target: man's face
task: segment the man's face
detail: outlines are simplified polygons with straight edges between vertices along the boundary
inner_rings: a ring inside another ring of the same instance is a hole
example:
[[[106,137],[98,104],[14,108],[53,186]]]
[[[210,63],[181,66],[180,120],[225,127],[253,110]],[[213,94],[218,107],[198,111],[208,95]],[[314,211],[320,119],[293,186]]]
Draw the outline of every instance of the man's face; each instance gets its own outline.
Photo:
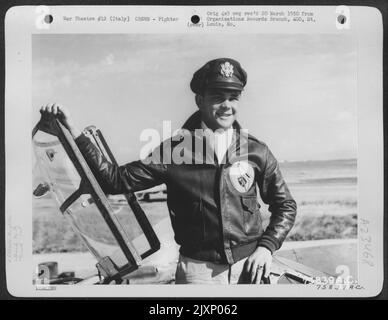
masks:
[[[213,130],[222,129],[227,129],[231,127],[236,118],[241,92],[237,90],[215,89],[207,89],[203,95],[196,95],[196,101],[198,106],[201,112],[202,119],[207,126]]]

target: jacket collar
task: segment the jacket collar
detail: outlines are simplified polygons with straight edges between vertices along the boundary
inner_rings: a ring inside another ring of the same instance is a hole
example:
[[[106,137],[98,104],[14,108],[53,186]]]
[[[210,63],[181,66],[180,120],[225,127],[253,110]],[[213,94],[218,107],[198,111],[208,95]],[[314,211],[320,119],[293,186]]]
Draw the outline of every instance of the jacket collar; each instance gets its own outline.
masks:
[[[196,129],[201,129],[201,115],[199,110],[198,110],[189,117],[186,121],[182,127],[182,129],[186,129],[190,131],[194,131]],[[242,128],[241,127],[240,124],[236,121],[235,120],[232,127],[238,131]]]

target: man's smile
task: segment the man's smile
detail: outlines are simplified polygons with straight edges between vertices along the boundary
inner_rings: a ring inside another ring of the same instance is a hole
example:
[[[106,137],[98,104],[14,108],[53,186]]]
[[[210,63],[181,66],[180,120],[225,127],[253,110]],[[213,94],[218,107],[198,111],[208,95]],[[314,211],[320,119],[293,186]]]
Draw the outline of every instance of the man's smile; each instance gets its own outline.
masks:
[[[231,116],[233,116],[233,113],[218,113],[217,111],[216,116],[220,118],[225,118],[225,119]]]

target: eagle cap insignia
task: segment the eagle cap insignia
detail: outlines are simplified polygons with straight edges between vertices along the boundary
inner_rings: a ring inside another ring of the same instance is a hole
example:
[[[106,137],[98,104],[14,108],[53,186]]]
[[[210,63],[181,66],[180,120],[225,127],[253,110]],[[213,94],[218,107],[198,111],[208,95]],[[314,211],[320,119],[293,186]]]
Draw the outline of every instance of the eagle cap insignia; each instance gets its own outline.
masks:
[[[230,62],[226,61],[225,63],[221,64],[221,74],[225,77],[232,77],[234,70],[233,70],[234,68],[232,64]]]

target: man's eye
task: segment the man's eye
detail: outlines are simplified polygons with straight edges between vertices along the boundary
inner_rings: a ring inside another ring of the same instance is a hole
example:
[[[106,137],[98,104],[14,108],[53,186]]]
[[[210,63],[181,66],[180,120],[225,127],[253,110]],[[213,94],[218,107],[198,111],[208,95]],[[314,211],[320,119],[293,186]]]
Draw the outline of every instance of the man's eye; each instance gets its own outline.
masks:
[[[218,103],[220,102],[223,102],[224,101],[224,97],[220,96],[215,96],[214,95],[213,100]]]
[[[233,101],[239,101],[240,97],[241,96],[231,96],[228,98],[227,96],[219,95],[215,95],[211,97],[215,104],[216,103],[220,103],[226,100]]]

